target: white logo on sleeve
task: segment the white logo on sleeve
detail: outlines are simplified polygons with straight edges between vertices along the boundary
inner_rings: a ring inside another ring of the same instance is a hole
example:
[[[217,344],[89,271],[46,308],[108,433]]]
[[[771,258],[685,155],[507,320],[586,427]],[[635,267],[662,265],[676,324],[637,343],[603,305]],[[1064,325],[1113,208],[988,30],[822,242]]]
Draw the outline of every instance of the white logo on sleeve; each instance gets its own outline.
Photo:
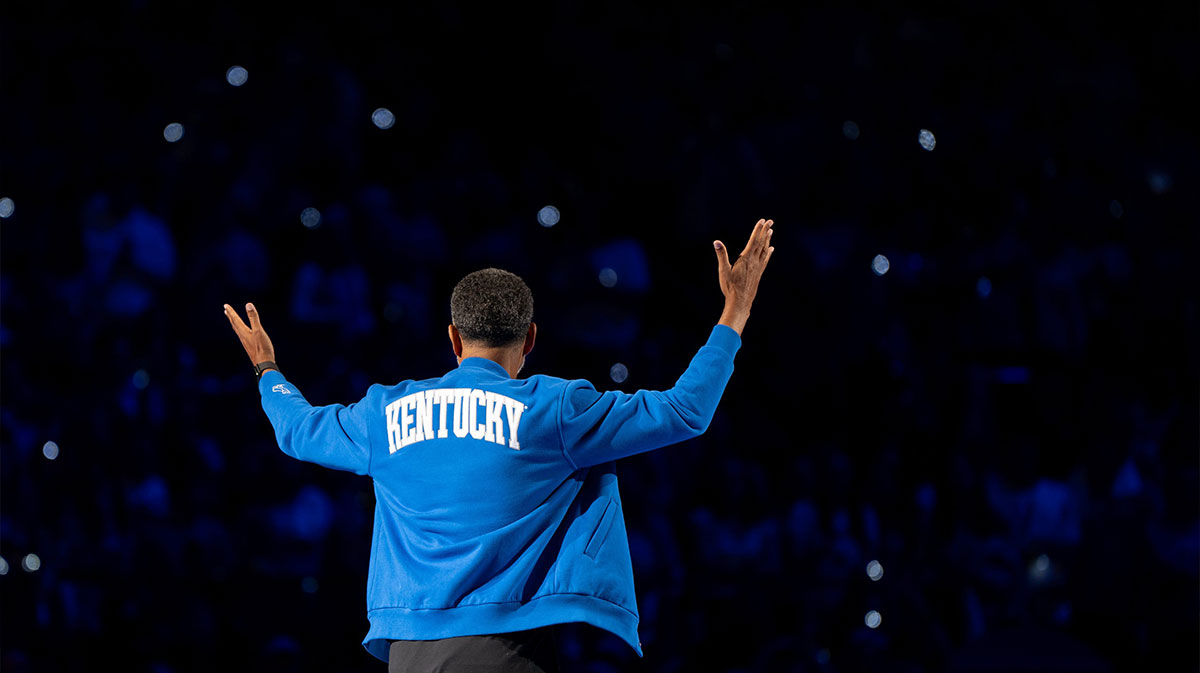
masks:
[[[518,430],[521,417],[526,408],[521,402],[493,392],[467,388],[447,388],[421,391],[404,396],[387,405],[385,409],[387,433],[391,453],[411,444],[430,439],[450,437],[451,432],[457,438],[470,438],[508,446],[519,451]]]
[[[277,393],[286,394],[292,394],[285,384],[277,384],[272,387],[272,391]]]

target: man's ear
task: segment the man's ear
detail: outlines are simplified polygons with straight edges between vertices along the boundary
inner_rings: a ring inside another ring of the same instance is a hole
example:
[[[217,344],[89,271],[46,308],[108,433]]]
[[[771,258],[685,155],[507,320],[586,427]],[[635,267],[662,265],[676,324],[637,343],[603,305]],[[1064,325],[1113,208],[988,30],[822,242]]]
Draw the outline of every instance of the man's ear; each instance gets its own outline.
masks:
[[[524,355],[528,355],[532,350],[534,346],[536,338],[537,328],[536,323],[531,322],[526,335],[522,353]]]
[[[448,334],[452,345],[452,349],[456,357],[457,358],[461,359],[463,350],[463,346],[460,333],[454,325],[450,324],[448,327]]]

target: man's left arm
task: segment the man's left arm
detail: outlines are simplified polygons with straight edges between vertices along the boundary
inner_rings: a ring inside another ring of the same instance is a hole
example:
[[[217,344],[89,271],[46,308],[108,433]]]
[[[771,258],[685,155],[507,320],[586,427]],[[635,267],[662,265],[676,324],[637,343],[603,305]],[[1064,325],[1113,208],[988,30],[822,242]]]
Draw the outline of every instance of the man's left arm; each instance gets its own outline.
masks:
[[[349,405],[312,406],[294,385],[287,381],[274,363],[275,356],[272,342],[262,327],[258,313],[252,303],[246,305],[249,324],[244,323],[234,309],[226,303],[224,311],[252,363],[260,371],[259,390],[263,408],[275,431],[277,442],[283,452],[298,459],[331,468],[365,474],[369,473],[370,445],[365,403],[361,402]]]
[[[283,452],[297,459],[335,469],[349,471],[364,475],[369,472],[370,446],[365,400],[348,406],[337,404],[322,406],[312,406],[294,385],[288,382],[278,369],[263,373],[258,384],[263,409],[274,428],[278,445]]]

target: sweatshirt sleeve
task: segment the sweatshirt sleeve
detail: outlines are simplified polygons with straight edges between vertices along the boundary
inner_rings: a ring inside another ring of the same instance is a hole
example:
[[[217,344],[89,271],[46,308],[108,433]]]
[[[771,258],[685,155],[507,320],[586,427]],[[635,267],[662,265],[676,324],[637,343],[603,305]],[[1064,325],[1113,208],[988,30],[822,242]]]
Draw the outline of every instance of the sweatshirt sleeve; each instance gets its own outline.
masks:
[[[315,407],[309,404],[297,388],[276,370],[265,372],[260,378],[259,387],[263,409],[274,428],[278,445],[284,453],[298,459],[331,468],[366,475],[369,470],[370,446],[366,413],[367,405],[360,402],[347,406],[339,404]]]
[[[734,357],[741,344],[741,338],[734,329],[718,324],[714,328],[706,344],[699,350],[673,388],[665,391],[640,390],[631,394],[618,391],[599,392],[585,380],[573,380],[564,387],[560,410],[559,424],[565,455],[577,469],[603,463],[672,444],[700,435],[707,429],[733,370]]]

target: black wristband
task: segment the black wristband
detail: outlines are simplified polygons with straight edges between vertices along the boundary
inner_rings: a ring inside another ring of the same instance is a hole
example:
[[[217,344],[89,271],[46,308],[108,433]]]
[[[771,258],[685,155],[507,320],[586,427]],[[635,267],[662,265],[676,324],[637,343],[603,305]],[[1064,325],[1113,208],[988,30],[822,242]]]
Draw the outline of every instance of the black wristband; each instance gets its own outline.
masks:
[[[271,361],[264,361],[254,365],[254,369],[256,378],[260,378],[264,370],[269,369],[274,369],[278,372],[278,368],[275,362]]]

